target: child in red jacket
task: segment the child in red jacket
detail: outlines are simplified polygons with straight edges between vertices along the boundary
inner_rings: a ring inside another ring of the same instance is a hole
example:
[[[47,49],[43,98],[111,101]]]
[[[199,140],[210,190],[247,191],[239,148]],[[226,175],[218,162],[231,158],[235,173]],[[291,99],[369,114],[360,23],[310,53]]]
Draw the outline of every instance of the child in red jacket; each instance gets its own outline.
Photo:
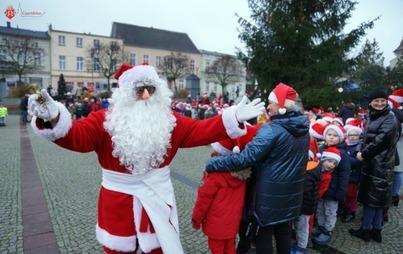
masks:
[[[246,180],[251,174],[251,169],[244,169],[236,172],[227,172],[211,173],[201,179],[198,189],[197,199],[193,210],[192,221],[192,227],[196,229],[202,228],[203,233],[208,237],[208,246],[212,254],[225,253],[232,254],[236,254],[235,242],[241,220],[245,194]],[[213,150],[212,156],[216,156],[239,152],[253,137],[257,129],[248,128],[248,134],[235,140],[228,139],[212,144]]]

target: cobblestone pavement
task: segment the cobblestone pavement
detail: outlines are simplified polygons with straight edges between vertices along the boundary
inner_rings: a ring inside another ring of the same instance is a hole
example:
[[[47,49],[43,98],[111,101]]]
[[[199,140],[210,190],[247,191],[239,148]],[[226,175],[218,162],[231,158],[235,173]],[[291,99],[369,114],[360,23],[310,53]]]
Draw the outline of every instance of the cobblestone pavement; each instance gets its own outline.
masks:
[[[83,154],[67,151],[35,135],[29,126],[28,130],[50,216],[60,253],[104,253],[95,238],[96,208],[98,193],[101,181],[101,174],[95,153]],[[6,120],[7,126],[0,128],[0,224],[0,253],[24,253],[23,236],[21,189],[20,166],[20,155],[20,127],[19,117],[11,114]],[[181,239],[185,253],[209,253],[207,248],[206,237],[199,231],[192,229],[190,222],[193,205],[196,198],[198,183],[201,177],[205,160],[210,156],[210,147],[205,147],[181,149],[170,167],[172,171],[172,180],[175,191],[179,215]],[[359,228],[359,218],[352,223],[346,224],[338,222],[330,244],[322,248],[308,249],[308,253],[392,253],[403,253],[403,205],[401,201],[399,207],[390,207],[390,219],[383,228],[383,242],[379,244],[372,242],[368,243],[355,239],[348,234],[348,228]],[[361,218],[361,207],[356,217]]]

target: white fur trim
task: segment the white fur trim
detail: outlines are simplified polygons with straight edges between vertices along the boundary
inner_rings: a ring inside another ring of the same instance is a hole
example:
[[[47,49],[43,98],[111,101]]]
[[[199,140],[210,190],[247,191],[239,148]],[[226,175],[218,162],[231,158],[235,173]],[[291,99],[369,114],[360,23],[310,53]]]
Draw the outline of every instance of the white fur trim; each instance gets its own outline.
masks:
[[[325,150],[322,154],[321,159],[320,157],[321,161],[323,161],[328,159],[332,159],[336,160],[337,164],[338,165],[341,159],[341,157],[335,153],[331,152],[325,152]]]
[[[71,115],[65,106],[59,102],[56,102],[59,110],[60,115],[58,123],[52,128],[54,129],[38,129],[36,125],[37,117],[35,116],[32,117],[31,126],[36,134],[43,137],[48,140],[50,141],[54,141],[67,135],[68,132],[72,126],[72,122]]]
[[[143,207],[140,200],[134,196],[133,197],[133,211],[135,215],[135,224],[139,242],[142,252],[146,252],[146,253],[150,252],[154,249],[161,248],[161,245],[155,233],[151,233],[149,227],[147,231],[148,232],[140,232],[140,227],[141,221],[142,211]]]
[[[228,149],[223,146],[218,142],[214,142],[216,143],[212,143],[211,145],[214,151],[215,151],[219,154],[221,155],[225,155],[232,154],[232,151]]]
[[[100,244],[101,244],[112,250],[127,252],[134,251],[136,248],[136,236],[132,236],[126,237],[112,235],[110,234],[106,231],[99,227],[98,223],[96,226],[96,237]]]
[[[392,95],[388,96],[390,97],[395,100],[395,101],[399,103],[403,103],[403,97],[401,96]]]
[[[244,128],[243,129],[239,128],[239,123],[236,118],[235,113],[235,106],[231,106],[224,110],[222,116],[222,120],[226,130],[228,136],[233,139],[244,135],[248,132],[247,131],[244,123],[242,123]]]

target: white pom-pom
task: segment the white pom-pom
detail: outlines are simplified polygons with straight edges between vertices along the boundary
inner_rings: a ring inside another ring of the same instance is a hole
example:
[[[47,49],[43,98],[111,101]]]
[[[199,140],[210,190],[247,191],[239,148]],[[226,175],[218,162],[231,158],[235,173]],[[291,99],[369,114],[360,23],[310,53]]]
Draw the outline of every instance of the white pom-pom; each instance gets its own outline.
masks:
[[[286,109],[285,108],[281,108],[278,110],[279,114],[284,115],[286,113]]]
[[[318,159],[323,155],[321,153],[317,153],[316,156]]]
[[[240,148],[238,146],[234,146],[232,150],[233,153],[240,153]]]

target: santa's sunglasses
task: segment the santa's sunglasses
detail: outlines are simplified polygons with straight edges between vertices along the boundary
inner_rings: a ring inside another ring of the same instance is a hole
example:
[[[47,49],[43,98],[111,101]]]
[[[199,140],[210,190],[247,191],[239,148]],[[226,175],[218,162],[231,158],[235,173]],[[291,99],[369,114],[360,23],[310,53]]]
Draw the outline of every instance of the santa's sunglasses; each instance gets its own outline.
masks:
[[[154,86],[143,86],[139,87],[136,87],[135,89],[136,95],[141,96],[143,93],[146,88],[147,90],[150,95],[154,93],[156,91],[156,87]]]

